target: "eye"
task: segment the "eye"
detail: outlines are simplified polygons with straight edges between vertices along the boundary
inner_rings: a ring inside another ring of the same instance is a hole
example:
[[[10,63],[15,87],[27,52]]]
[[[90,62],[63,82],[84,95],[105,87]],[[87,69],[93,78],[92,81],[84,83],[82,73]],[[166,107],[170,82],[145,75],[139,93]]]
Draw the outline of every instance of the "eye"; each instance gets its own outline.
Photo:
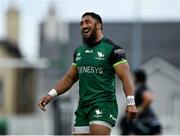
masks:
[[[86,24],[90,24],[92,22],[90,20],[86,20]]]
[[[82,20],[80,23],[80,26],[84,25],[83,24]]]

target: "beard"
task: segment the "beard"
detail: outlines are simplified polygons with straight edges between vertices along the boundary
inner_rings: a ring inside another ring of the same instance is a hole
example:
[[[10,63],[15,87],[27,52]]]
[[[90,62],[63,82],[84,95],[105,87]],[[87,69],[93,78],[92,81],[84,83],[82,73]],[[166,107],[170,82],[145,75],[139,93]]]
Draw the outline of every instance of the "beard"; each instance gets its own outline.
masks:
[[[97,33],[96,29],[93,29],[89,37],[87,39],[84,35],[82,31],[82,37],[83,43],[88,45],[89,46],[94,46],[92,45],[96,42],[97,38]]]

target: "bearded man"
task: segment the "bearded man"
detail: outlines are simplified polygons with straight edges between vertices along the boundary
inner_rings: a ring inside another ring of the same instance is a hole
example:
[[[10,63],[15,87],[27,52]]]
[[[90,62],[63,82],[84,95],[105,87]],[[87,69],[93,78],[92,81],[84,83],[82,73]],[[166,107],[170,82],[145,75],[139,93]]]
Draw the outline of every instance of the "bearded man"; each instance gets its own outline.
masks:
[[[79,104],[75,113],[76,116],[75,121],[73,135],[110,135],[112,126],[113,128],[116,122],[118,113],[118,109],[115,92],[115,73],[122,82],[124,91],[127,98],[127,107],[126,109],[128,118],[131,119],[136,117],[137,112],[134,99],[134,89],[130,73],[128,62],[126,57],[125,52],[122,47],[116,45],[110,40],[103,35],[103,23],[101,18],[98,14],[91,12],[85,12],[82,16],[80,23],[80,28],[81,28],[83,44],[82,44],[75,50],[72,64],[68,71],[58,82],[54,88],[50,90],[48,94],[41,98],[38,105],[44,111],[46,110],[45,107],[53,98],[64,93],[70,89],[75,82],[79,80]]]

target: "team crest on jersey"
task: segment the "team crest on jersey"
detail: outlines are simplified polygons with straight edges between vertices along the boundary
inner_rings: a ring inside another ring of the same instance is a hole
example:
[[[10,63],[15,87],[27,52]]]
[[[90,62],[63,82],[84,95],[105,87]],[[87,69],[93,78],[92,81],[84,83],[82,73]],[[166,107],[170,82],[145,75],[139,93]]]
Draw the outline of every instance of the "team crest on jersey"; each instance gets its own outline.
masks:
[[[101,52],[97,52],[97,54],[100,58],[104,57],[104,54]]]
[[[97,52],[97,56],[99,57],[95,57],[95,59],[100,60],[104,60],[105,55],[104,54],[103,52]]]

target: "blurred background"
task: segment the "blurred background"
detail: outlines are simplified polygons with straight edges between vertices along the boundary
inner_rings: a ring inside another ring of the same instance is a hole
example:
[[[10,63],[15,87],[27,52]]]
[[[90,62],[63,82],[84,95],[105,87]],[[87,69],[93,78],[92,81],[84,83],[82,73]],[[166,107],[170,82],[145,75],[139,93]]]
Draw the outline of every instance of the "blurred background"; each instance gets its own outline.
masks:
[[[154,91],[155,99],[153,106],[163,126],[163,134],[180,134],[180,36],[180,0],[85,0],[87,1],[80,0],[0,0],[0,134],[18,135],[49,134],[71,134],[73,128],[74,118],[74,112],[77,106],[78,100],[78,83],[75,84],[70,91],[55,99],[52,103],[47,106],[47,111],[43,112],[38,109],[37,104],[40,98],[52,88],[53,88],[59,78],[63,76],[71,64],[74,50],[81,42],[81,36],[79,23],[84,12],[91,11],[97,13],[102,17],[104,24],[104,35],[123,47],[127,54],[131,70],[141,67],[147,71],[149,77],[148,82],[149,87]],[[119,80],[117,80],[117,92],[119,109],[119,119],[123,113],[126,105],[126,100]],[[112,129],[112,134],[120,134],[118,121],[116,127]]]

